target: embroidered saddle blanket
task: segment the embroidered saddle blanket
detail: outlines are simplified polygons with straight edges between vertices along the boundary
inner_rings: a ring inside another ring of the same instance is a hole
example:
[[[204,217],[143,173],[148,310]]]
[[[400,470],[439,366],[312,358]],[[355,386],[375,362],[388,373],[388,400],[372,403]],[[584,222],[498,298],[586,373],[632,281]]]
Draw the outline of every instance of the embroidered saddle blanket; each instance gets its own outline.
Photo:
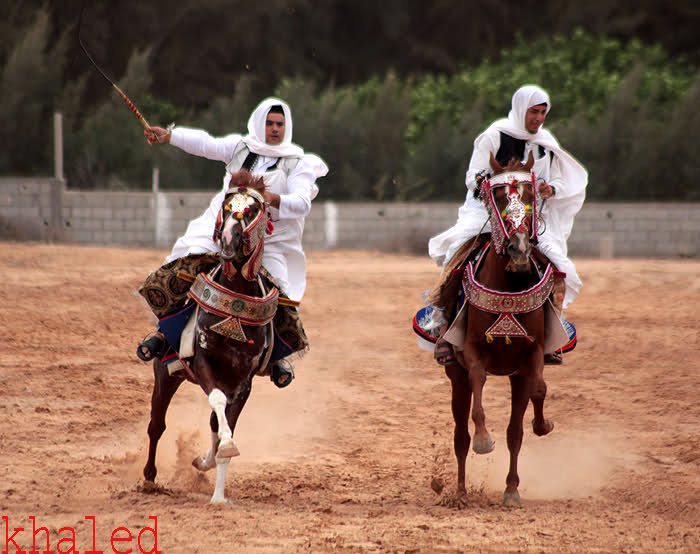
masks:
[[[443,278],[439,286],[441,295],[433,294],[429,299],[444,302],[446,292],[450,291],[457,296],[455,313],[443,338],[461,350],[466,332],[466,304],[470,303],[480,309],[497,315],[496,320],[486,333],[486,341],[491,342],[496,337],[503,337],[508,344],[513,338],[529,339],[527,332],[518,321],[517,314],[528,312],[543,306],[545,311],[545,353],[572,351],[576,344],[576,329],[572,323],[558,316],[551,299],[555,276],[561,280],[561,274],[555,271],[546,259],[537,261],[546,264],[539,282],[528,290],[517,293],[504,292],[489,289],[478,282],[475,276],[478,267],[490,245],[482,242],[476,256],[465,250],[458,252],[455,257],[461,256],[462,261],[452,265],[450,274]],[[441,310],[429,304],[417,312],[413,319],[413,330],[418,336],[418,344],[423,350],[433,351],[435,344],[439,338],[441,324],[447,323]],[[461,283],[456,292],[455,287],[457,282]]]

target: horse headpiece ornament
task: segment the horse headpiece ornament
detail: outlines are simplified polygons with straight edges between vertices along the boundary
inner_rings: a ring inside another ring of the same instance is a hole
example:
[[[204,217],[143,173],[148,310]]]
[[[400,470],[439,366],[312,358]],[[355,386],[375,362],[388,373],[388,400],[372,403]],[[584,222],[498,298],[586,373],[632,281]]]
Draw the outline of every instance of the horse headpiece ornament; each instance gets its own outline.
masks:
[[[537,200],[537,188],[535,184],[535,174],[528,171],[532,165],[528,162],[522,169],[504,172],[481,182],[481,194],[489,213],[493,243],[498,254],[505,254],[507,240],[517,232],[528,233],[532,241],[537,240],[537,216],[536,212]]]
[[[213,240],[223,248],[222,235],[225,223],[230,216],[241,222],[241,251],[243,255],[249,258],[242,270],[244,277],[249,280],[254,280],[259,270],[262,261],[263,237],[266,232],[271,234],[273,227],[268,214],[264,198],[259,192],[249,187],[240,186],[228,189],[223,205],[217,217]],[[231,264],[225,264],[224,271],[229,273],[235,271]]]
[[[242,233],[243,237],[243,252],[247,255],[252,253],[260,244],[265,232],[270,234],[272,229],[268,214],[265,208],[265,202],[262,196],[255,190],[244,187],[238,187],[237,191],[233,195],[223,207],[223,210],[231,212],[232,216],[239,220],[243,220],[250,212],[252,207],[257,203],[260,207],[256,215],[247,224],[243,229]]]

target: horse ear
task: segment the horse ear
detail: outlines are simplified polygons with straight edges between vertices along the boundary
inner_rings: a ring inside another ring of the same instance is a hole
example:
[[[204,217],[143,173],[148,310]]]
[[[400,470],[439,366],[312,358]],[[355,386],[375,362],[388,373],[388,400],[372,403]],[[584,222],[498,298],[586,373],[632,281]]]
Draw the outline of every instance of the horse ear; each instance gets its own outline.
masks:
[[[489,162],[491,167],[494,171],[495,175],[496,174],[503,172],[503,168],[494,157],[492,152],[490,152],[490,157]]]
[[[528,159],[524,167],[525,171],[530,171],[530,170],[534,164],[534,159],[532,151],[531,150],[528,156]]]

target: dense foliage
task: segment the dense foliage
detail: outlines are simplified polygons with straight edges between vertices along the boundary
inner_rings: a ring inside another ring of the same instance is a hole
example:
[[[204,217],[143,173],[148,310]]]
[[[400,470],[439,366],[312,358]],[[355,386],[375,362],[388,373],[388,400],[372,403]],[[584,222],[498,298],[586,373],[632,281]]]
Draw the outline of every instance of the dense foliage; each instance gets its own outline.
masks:
[[[434,1],[423,14],[424,2],[391,0],[377,12],[375,2],[332,0],[320,7],[307,0],[282,0],[246,5],[230,0],[212,0],[203,5],[186,0],[178,4],[92,1],[85,10],[81,35],[93,55],[117,81],[152,124],[165,125],[170,122],[208,129],[213,135],[245,131],[248,115],[261,98],[275,93],[293,106],[295,142],[325,157],[332,171],[321,183],[324,200],[457,200],[463,198],[465,171],[474,137],[493,119],[507,115],[513,90],[530,81],[549,90],[553,106],[546,126],[590,169],[589,199],[699,199],[691,179],[698,175],[697,149],[700,90],[697,47],[679,22],[663,48],[652,40],[661,16],[654,2],[638,3],[637,25],[628,19],[626,40],[620,8],[590,7],[588,32],[572,25],[584,15],[561,9],[551,19],[562,31],[532,38],[513,32],[506,42],[499,33],[505,16],[531,17],[531,3],[511,3]],[[81,53],[75,32],[81,2],[0,2],[0,141],[0,172],[6,174],[49,174],[52,167],[52,112],[64,113],[66,173],[72,188],[149,188],[153,165],[160,167],[163,189],[219,188],[224,165],[189,156],[173,148],[147,146],[138,121]],[[680,2],[676,9],[698,19],[692,3]],[[538,18],[550,11],[550,2],[539,2]],[[275,59],[274,70],[258,60]],[[230,29],[225,41],[218,29]]]

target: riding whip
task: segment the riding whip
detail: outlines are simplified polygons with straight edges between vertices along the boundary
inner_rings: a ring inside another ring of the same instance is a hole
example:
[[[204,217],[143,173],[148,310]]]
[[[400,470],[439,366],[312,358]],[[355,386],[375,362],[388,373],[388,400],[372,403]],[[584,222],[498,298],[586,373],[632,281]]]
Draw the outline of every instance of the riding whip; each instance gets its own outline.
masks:
[[[135,115],[141,124],[146,130],[150,130],[150,126],[138,109],[125,93],[107,76],[94,60],[85,47],[81,38],[82,19],[84,8],[84,2],[79,16],[78,31],[78,41],[81,48],[87,57],[100,74],[106,80],[129,107]]]

